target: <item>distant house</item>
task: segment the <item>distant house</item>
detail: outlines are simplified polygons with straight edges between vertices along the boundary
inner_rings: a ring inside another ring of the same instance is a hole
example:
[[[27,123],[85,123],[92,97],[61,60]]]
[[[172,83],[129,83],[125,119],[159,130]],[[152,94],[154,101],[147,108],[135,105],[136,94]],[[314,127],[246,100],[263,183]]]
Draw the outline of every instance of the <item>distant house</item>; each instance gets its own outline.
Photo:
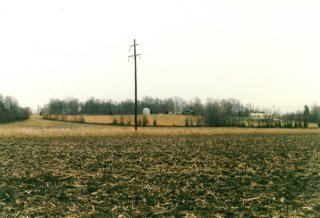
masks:
[[[194,113],[194,111],[190,109],[187,109],[185,110],[180,114],[190,115],[193,115]]]
[[[249,114],[249,118],[254,120],[265,119],[265,113],[263,112],[254,112]]]
[[[312,128],[318,128],[319,127],[317,123],[308,123],[307,127],[310,128],[314,129]]]

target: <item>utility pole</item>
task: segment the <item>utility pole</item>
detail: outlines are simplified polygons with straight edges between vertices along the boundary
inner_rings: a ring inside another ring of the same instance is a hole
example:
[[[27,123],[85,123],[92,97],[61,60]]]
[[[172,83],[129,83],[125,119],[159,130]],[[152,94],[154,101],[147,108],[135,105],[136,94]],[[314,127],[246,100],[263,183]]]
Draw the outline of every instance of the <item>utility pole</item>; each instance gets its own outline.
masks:
[[[141,56],[140,54],[136,54],[136,46],[139,44],[136,44],[135,38],[134,40],[134,44],[130,46],[129,52],[131,49],[131,47],[134,47],[134,55],[129,56],[128,58],[130,59],[130,57],[134,58],[135,68],[135,130],[136,132],[138,127],[137,110],[137,62],[136,60],[137,56]]]

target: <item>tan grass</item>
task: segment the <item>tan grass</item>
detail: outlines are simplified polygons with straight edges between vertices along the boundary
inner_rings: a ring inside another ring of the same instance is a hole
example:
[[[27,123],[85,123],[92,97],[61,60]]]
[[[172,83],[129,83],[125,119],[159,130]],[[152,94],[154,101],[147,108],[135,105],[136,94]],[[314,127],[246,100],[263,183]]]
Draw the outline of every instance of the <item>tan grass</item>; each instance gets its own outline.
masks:
[[[59,136],[103,136],[140,135],[214,135],[249,134],[320,134],[320,129],[280,129],[274,128],[270,129],[244,128],[219,128],[197,127],[139,127],[137,132],[135,132],[133,127],[123,126],[125,127],[87,124],[83,124],[57,121],[45,120],[37,116],[33,116],[30,120],[6,124],[0,124],[0,137],[25,137],[29,136],[46,137],[50,136],[54,137]]]
[[[148,126],[152,126],[155,119],[157,123],[157,126],[185,126],[185,119],[192,120],[193,125],[196,125],[197,121],[200,117],[196,116],[186,115],[175,115],[161,114],[157,114],[155,115],[148,115],[146,116],[148,121]],[[118,122],[120,122],[122,118],[124,123],[124,124],[128,124],[129,120],[132,126],[134,123],[134,115],[85,115],[84,118],[86,123],[103,124],[111,124],[115,118]],[[67,121],[72,121],[76,120],[74,116],[67,116]],[[143,115],[138,115],[138,119],[142,122],[143,118]]]

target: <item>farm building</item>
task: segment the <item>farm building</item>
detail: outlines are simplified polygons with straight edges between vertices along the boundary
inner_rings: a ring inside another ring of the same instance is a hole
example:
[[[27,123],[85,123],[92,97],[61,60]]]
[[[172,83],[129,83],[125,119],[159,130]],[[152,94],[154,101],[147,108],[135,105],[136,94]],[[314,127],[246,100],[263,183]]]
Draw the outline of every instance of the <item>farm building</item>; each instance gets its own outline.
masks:
[[[249,118],[254,120],[265,119],[265,113],[263,112],[253,112],[255,113],[250,113],[249,116]]]
[[[308,123],[307,127],[310,128],[318,128],[319,127],[317,123]]]
[[[184,110],[181,114],[192,115],[194,114],[194,111],[190,109],[188,109]]]
[[[142,112],[144,116],[145,115],[150,115],[150,109],[148,108],[144,108]]]

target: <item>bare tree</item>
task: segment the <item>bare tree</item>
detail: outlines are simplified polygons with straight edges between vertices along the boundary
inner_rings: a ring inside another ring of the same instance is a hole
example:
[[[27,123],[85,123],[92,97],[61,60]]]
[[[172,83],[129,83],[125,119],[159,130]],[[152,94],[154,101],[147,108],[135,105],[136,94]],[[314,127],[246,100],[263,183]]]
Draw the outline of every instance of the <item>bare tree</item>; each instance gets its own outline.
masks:
[[[194,111],[194,115],[200,116],[204,114],[204,107],[202,103],[200,98],[198,97],[194,97],[192,101],[190,102],[190,106],[193,110]]]
[[[173,98],[174,106],[174,110],[175,114],[181,114],[186,105],[186,101],[183,98],[179,97],[177,97],[177,96]]]

